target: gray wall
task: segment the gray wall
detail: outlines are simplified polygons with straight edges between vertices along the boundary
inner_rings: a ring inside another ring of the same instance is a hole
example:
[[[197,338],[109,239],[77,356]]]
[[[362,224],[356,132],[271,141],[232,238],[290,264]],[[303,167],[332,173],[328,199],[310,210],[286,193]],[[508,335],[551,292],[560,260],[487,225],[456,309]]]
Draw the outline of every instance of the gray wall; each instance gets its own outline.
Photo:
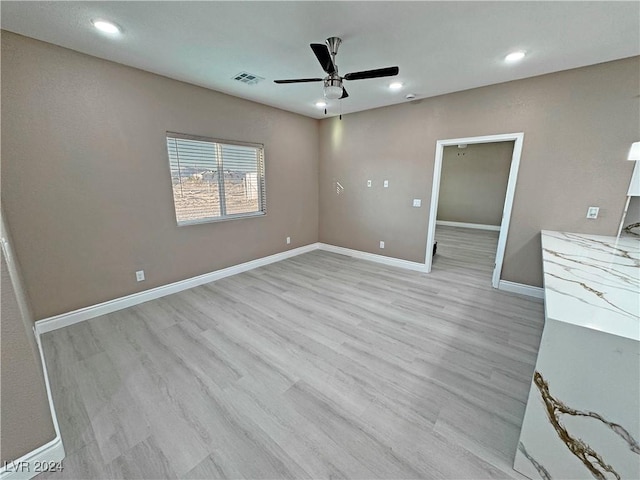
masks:
[[[2,112],[3,158],[2,198],[37,319],[57,314],[284,250],[284,237],[290,235],[294,246],[320,241],[423,263],[436,140],[521,131],[526,134],[503,273],[505,280],[541,286],[539,230],[546,229],[615,235],[633,165],[623,160],[632,141],[637,140],[639,67],[638,57],[506,83],[349,115],[320,121],[320,229],[318,235],[318,121],[291,114],[4,32],[2,36]],[[179,228],[175,225],[164,141],[165,130],[265,143],[266,152],[268,213],[266,217]],[[599,220],[585,220],[587,206],[601,206]],[[133,271],[145,268],[148,281],[136,284]],[[411,198],[422,198],[423,208],[411,208]],[[340,196],[334,192],[336,179],[346,188]],[[378,249],[378,240],[386,240],[386,250]],[[391,181],[388,189],[381,188],[384,179]],[[373,188],[366,188],[366,179],[373,179]]]
[[[498,143],[470,144],[465,148],[450,146],[444,148],[437,215],[437,220],[500,226],[513,151],[514,142],[496,142]]]
[[[103,60],[7,32],[2,32],[2,202],[11,230],[36,320],[227,267],[318,241],[318,121]],[[267,216],[182,227],[176,226],[164,132],[168,131],[265,144]],[[137,284],[134,272],[144,268],[147,280]],[[284,243],[287,236],[292,238],[291,246]]]
[[[383,108],[322,120],[320,127],[320,241],[368,252],[379,253],[416,262],[424,262],[436,140],[505,133],[524,132],[524,143],[502,276],[506,280],[536,286],[542,286],[540,229],[611,235],[617,234],[633,166],[625,159],[632,141],[638,141],[640,56],[628,59],[470,90]],[[600,216],[595,222],[585,218],[588,206],[600,206]],[[412,198],[422,198],[422,208],[411,208]],[[346,189],[337,196],[334,183],[337,179]],[[391,181],[388,189],[380,188],[383,178]],[[379,240],[386,240],[385,251],[378,248]],[[374,187],[366,188],[366,179],[374,180]]]
[[[20,308],[18,295],[23,295],[21,301],[26,302],[17,264],[12,263],[16,285],[15,290],[10,275],[7,260],[3,250],[1,256],[1,275],[0,370],[1,387],[0,392],[0,462],[4,463],[15,460],[54,439],[55,433],[49,407],[40,358],[32,329],[29,308]],[[7,232],[3,230],[3,235],[8,236]]]

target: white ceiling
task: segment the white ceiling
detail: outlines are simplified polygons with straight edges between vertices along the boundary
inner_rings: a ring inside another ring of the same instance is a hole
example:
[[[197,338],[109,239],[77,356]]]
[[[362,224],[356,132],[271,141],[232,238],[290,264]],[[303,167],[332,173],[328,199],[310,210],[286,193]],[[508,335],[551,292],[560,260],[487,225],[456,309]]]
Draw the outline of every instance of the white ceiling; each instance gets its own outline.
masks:
[[[633,56],[640,54],[640,2],[356,2],[346,1],[324,2],[291,1],[279,2],[23,2],[3,1],[1,5],[1,27],[7,30],[96,56],[315,118],[322,118],[325,114],[313,104],[322,98],[322,83],[275,85],[273,79],[325,76],[308,43],[323,43],[328,36],[340,36],[343,40],[336,62],[342,75],[349,72],[397,65],[401,69],[397,79],[405,84],[400,92],[388,90],[389,78],[344,82],[351,96],[341,102],[342,113],[348,113],[404,102],[407,92],[422,98]],[[96,31],[89,22],[95,18],[109,19],[122,27],[124,33],[116,39]],[[246,85],[230,79],[243,70],[265,78],[258,85]],[[520,64],[508,65],[503,62],[504,55],[515,49],[525,49],[529,54]],[[329,115],[340,113],[340,100],[329,103]]]

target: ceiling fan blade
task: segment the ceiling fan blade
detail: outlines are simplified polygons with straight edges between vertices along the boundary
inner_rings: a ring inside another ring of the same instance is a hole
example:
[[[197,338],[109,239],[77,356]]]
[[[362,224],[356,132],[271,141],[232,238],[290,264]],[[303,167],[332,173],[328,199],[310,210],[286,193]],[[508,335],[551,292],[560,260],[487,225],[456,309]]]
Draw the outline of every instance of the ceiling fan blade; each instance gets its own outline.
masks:
[[[339,98],[342,99],[349,97],[349,95],[344,87],[343,88],[343,93],[341,97]]]
[[[324,44],[310,44],[310,45],[320,64],[324,71],[329,74],[333,74],[336,73],[336,68],[334,64],[327,46]]]
[[[375,78],[393,76],[397,75],[399,73],[399,69],[396,65],[395,67],[390,67],[384,68],[365,71],[355,72],[346,74],[343,78],[345,80],[357,80]]]
[[[280,84],[297,83],[314,82],[318,82],[324,80],[321,78],[306,78],[304,79],[294,79],[278,80],[274,80],[275,83]]]

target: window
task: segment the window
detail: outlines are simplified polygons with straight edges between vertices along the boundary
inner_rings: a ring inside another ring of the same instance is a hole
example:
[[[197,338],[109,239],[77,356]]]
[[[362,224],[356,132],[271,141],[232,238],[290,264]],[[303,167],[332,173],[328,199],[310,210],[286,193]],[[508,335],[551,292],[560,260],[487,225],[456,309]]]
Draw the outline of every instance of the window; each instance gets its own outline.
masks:
[[[198,223],[266,214],[264,170],[264,149],[262,145],[237,142],[223,141],[207,138],[168,132],[166,137],[176,216],[178,225]]]

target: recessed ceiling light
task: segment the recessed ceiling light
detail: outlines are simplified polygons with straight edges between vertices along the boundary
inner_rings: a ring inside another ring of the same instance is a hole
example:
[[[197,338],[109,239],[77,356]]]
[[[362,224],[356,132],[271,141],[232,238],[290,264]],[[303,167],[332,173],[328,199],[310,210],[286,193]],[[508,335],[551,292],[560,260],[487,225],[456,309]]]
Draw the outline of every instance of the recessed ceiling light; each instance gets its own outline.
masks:
[[[516,51],[507,55],[504,60],[508,63],[514,63],[519,61],[523,59],[524,58],[526,53],[523,51]]]
[[[96,19],[98,20],[92,20],[91,22],[95,28],[103,32],[111,34],[117,34],[121,32],[121,29],[115,24],[111,22],[104,20]]]
[[[327,106],[327,103],[324,101],[317,101],[315,104],[315,106],[319,108],[323,108]]]
[[[399,82],[394,82],[390,84],[389,87],[392,90],[398,90],[402,88],[403,87],[403,83]]]

